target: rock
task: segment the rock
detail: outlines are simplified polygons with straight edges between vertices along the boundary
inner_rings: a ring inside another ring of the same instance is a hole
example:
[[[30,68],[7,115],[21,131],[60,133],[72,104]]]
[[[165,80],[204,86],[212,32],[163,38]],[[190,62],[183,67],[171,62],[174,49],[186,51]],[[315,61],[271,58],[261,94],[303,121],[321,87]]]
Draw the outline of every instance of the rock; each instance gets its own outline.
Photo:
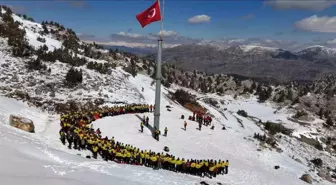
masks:
[[[14,127],[31,133],[33,133],[35,132],[34,128],[35,129],[33,121],[31,120],[20,116],[10,115],[9,120],[9,124]]]
[[[312,184],[313,179],[312,179],[311,175],[307,174],[303,174],[300,179],[303,181],[308,182],[306,183]]]
[[[325,179],[328,175],[328,171],[326,170],[321,170],[317,173],[318,177],[319,175],[320,177]]]
[[[279,169],[281,167],[277,165],[278,166],[274,166],[274,169]]]
[[[278,153],[282,153],[284,151],[280,148],[276,148],[276,150]]]

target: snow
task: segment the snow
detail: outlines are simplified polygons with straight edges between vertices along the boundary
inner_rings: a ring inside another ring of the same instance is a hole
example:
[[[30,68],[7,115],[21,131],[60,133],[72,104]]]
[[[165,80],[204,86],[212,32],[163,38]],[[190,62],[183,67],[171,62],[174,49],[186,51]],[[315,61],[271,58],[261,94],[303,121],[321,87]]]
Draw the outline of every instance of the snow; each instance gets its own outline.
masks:
[[[35,97],[42,98],[45,100],[52,100],[58,102],[64,102],[68,100],[74,100],[81,101],[87,99],[92,99],[92,97],[98,97],[99,94],[104,94],[99,98],[103,98],[107,103],[119,102],[134,103],[139,103],[140,99],[139,92],[134,89],[130,84],[128,80],[130,74],[126,73],[119,67],[112,70],[110,75],[104,75],[92,70],[87,69],[85,66],[80,67],[83,72],[83,79],[82,88],[68,89],[63,87],[65,75],[70,67],[69,65],[61,62],[45,63],[51,70],[50,74],[37,71],[30,71],[29,73],[26,67],[24,59],[16,58],[11,56],[8,50],[7,40],[0,38],[0,65],[2,66],[0,69],[0,89],[9,88],[16,90],[24,91]],[[40,92],[48,84],[55,87],[55,97],[50,96],[50,92],[44,91]],[[18,73],[13,74],[13,71],[18,71]],[[14,76],[17,77],[15,81],[13,80]]]
[[[248,52],[254,50],[252,49],[257,49],[273,51],[277,50],[279,48],[268,47],[256,45],[241,45],[240,47],[244,52]]]
[[[42,35],[38,32],[43,30],[41,24],[40,24],[26,20],[14,14],[12,16],[15,22],[16,21],[17,21],[23,24],[19,27],[22,28],[24,28],[26,32],[26,38],[27,38],[30,45],[37,49],[42,46],[45,45],[48,47],[48,51],[54,51],[52,50],[57,49],[61,48],[62,44],[61,42],[56,39],[52,38],[53,37],[49,34],[50,35]],[[44,38],[46,41],[47,42],[43,43],[37,40],[38,37]]]
[[[168,137],[161,136],[159,143],[152,138],[149,130],[145,129],[143,134],[139,132],[140,121],[135,114],[104,118],[94,122],[95,128],[100,128],[103,135],[114,136],[116,140],[144,149],[162,152],[164,146],[168,146],[173,155],[190,159],[216,159],[229,160],[231,165],[229,169],[229,174],[212,179],[203,179],[209,183],[214,184],[221,182],[222,184],[239,185],[255,184],[266,185],[289,184],[293,185],[306,184],[298,178],[309,169],[286,155],[267,150],[257,151],[257,143],[249,139],[252,133],[260,128],[252,122],[243,122],[247,126],[242,129],[236,119],[226,112],[227,121],[215,108],[207,107],[214,116],[215,130],[203,126],[201,131],[196,130],[198,123],[188,121],[187,131],[182,130],[183,120],[179,119],[183,113],[186,117],[192,113],[167,98],[167,89],[162,88],[161,129],[168,127]],[[0,97],[0,146],[3,150],[0,159],[0,176],[4,184],[43,184],[47,182],[51,184],[104,184],[112,181],[118,184],[195,184],[201,180],[197,177],[161,170],[157,171],[144,167],[125,165],[97,160],[90,160],[75,154],[80,152],[69,150],[58,141],[59,115],[52,115],[31,107],[24,103],[11,99]],[[135,78],[130,78],[129,83],[132,87],[132,91],[137,91],[142,95],[139,102],[152,104],[154,100],[154,86],[150,85],[152,79],[140,74]],[[34,121],[36,129],[36,134],[27,133],[8,126],[8,116],[15,113]],[[222,124],[232,126],[226,130],[221,130]],[[165,105],[172,105],[171,113],[165,109]],[[279,170],[274,169],[274,165],[281,165]],[[149,117],[153,121],[153,114],[146,113]],[[82,156],[90,154],[83,152]],[[140,91],[144,86],[144,92]],[[250,108],[253,109],[253,103]]]
[[[320,49],[327,54],[332,55],[336,54],[336,48],[330,48],[325,46],[317,45],[312,45],[314,46],[310,46],[298,52],[301,53],[307,51],[315,51],[319,48]]]

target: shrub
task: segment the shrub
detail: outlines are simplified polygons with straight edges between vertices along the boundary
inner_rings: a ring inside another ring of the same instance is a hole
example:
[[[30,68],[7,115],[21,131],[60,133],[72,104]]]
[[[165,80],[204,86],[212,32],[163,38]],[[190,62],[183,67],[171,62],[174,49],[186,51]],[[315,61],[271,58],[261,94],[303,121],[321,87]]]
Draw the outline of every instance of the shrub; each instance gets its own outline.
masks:
[[[41,37],[37,37],[37,41],[44,43],[46,42],[46,39]]]
[[[293,115],[293,118],[297,118],[295,119],[302,117],[303,116],[307,116],[308,114],[308,113],[302,110],[298,110],[300,111],[297,111],[295,115]]]
[[[125,71],[131,74],[133,75],[131,76],[135,77],[137,74],[137,67],[135,61],[131,59],[131,65],[129,65],[123,69],[125,70]]]
[[[27,67],[28,69],[33,70],[47,70],[47,66],[41,62],[42,61],[38,58],[34,60],[33,60],[29,62],[28,61]]]
[[[327,119],[326,124],[330,126],[333,126],[334,124],[334,123],[331,118],[330,115]]]
[[[315,166],[319,167],[322,167],[323,163],[323,162],[320,158],[316,158],[314,159],[309,161],[312,162]]]
[[[192,95],[185,91],[181,89],[178,89],[173,95],[173,99],[180,103],[181,105],[185,105],[187,103],[195,102],[194,97],[193,99]]]
[[[82,72],[83,71],[72,68],[70,68],[67,73],[66,76],[65,80],[65,84],[69,86],[70,87],[72,87],[80,83],[82,83],[83,78],[82,76]]]
[[[246,111],[242,110],[238,110],[237,113],[239,115],[244,117],[248,117],[248,115]]]
[[[110,67],[113,67],[112,64],[107,63],[101,64],[103,63],[90,62],[87,64],[87,68],[93,70],[97,71],[98,72],[103,74],[107,74],[109,70]]]
[[[206,102],[215,107],[218,105],[218,101],[214,99],[210,98],[205,100],[207,101]]]
[[[87,63],[88,62],[85,58],[81,58],[74,56],[74,57],[70,54],[68,49],[56,49],[52,52],[45,52],[47,48],[47,47],[42,46],[44,47],[40,47],[36,52],[36,53],[39,57],[40,58],[45,61],[55,62],[57,60],[61,61],[59,62],[67,63],[73,66],[81,66]]]
[[[289,129],[278,123],[273,123],[268,121],[268,122],[265,123],[265,129],[269,131],[270,133],[270,134],[274,135],[278,133],[282,133],[287,135],[291,135],[292,131],[293,130]]]

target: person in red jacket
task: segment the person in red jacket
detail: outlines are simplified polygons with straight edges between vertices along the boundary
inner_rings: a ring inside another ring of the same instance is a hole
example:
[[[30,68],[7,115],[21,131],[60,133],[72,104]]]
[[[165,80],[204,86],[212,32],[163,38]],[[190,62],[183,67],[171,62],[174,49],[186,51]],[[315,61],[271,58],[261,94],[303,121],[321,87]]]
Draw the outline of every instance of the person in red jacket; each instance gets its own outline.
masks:
[[[151,106],[150,104],[150,112],[152,112],[153,108],[152,104]]]

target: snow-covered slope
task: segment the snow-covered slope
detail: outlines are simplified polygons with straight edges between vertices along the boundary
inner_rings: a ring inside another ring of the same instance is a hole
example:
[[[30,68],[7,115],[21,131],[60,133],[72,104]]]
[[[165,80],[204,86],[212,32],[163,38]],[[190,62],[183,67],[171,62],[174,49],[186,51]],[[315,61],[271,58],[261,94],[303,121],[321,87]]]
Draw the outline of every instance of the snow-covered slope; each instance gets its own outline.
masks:
[[[36,55],[29,58],[18,58],[12,56],[11,47],[7,44],[8,39],[0,37],[0,92],[11,93],[19,91],[29,95],[32,98],[42,103],[51,102],[60,102],[64,103],[71,100],[78,101],[93,101],[98,98],[110,103],[120,102],[131,103],[138,101],[139,95],[128,83],[127,80],[130,74],[126,73],[119,67],[112,69],[112,67],[106,75],[93,70],[89,69],[84,65],[76,68],[82,70],[83,82],[80,86],[70,89],[64,86],[65,77],[68,71],[72,66],[63,61],[49,62],[41,61],[51,72],[37,70],[29,71],[27,68],[27,63],[38,57]],[[25,30],[26,34],[25,36],[31,46],[36,49],[44,45],[47,45],[49,52],[62,47],[62,41],[58,40],[51,34],[39,34],[43,30],[41,24],[35,23],[24,19],[14,14],[13,19],[22,24],[18,27]],[[80,58],[84,58],[89,62],[101,64],[109,61],[90,58],[80,54],[73,54]],[[127,66],[128,57],[122,58],[113,62]],[[41,42],[37,40],[38,37],[44,38],[46,42]],[[101,54],[109,51],[100,49]],[[44,104],[46,109],[50,105]]]
[[[23,24],[19,26],[21,29],[25,29],[26,33],[26,37],[31,46],[32,46],[36,49],[45,45],[47,46],[49,51],[54,51],[52,50],[57,49],[61,48],[62,44],[60,41],[52,37],[51,34],[46,35],[44,36],[38,33],[43,30],[41,24],[29,21],[29,20],[22,19],[22,18],[14,14],[13,14],[12,18],[13,16],[14,21],[18,21],[18,22]],[[37,40],[38,37],[44,38],[46,40],[44,43]]]
[[[134,115],[126,115],[104,118],[94,122],[94,126],[101,129],[103,136],[115,136],[116,140],[130,144],[143,149],[150,149],[161,153],[164,146],[168,146],[172,154],[180,157],[200,159],[204,158],[223,159],[230,160],[229,174],[212,179],[201,179],[211,184],[220,183],[230,185],[240,184],[238,185],[258,184],[263,185],[306,184],[298,178],[309,169],[306,166],[295,161],[286,153],[278,153],[274,151],[266,150],[258,153],[256,141],[249,139],[252,133],[260,131],[260,128],[251,121],[243,120],[244,128],[243,130],[235,117],[226,112],[226,119],[215,108],[207,107],[215,117],[215,129],[211,131],[210,127],[204,127],[198,132],[196,122],[189,121],[187,132],[182,129],[183,120],[179,119],[182,113],[187,117],[191,113],[179,105],[166,98],[167,90],[163,89],[162,105],[161,128],[168,127],[168,137],[161,137],[160,142],[154,141],[148,129],[143,133],[139,133],[139,119]],[[0,173],[1,178],[5,184],[19,184],[23,182],[27,184],[42,184],[47,182],[53,184],[106,184],[106,182],[113,182],[119,184],[192,184],[200,182],[200,178],[162,170],[157,171],[144,167],[133,166],[95,160],[91,160],[81,157],[89,154],[84,152],[80,156],[76,155],[78,151],[69,150],[58,141],[59,115],[50,115],[35,108],[30,107],[25,104],[8,98],[0,97],[0,136],[0,145],[2,149]],[[143,86],[145,90],[141,94],[143,98],[139,103],[154,103],[154,86],[150,86],[151,78],[139,74],[136,78],[130,78],[129,85],[139,91]],[[20,114],[33,120],[37,128],[37,134],[30,134],[15,129],[8,126],[8,116],[13,113]],[[171,112],[165,109],[166,104],[173,107]],[[251,109],[257,110],[261,108],[251,104]],[[229,111],[235,111],[235,107],[227,106]],[[222,124],[227,126],[228,130],[221,130]],[[274,170],[274,165],[281,165],[279,170]],[[148,113],[149,118],[153,121],[153,115]],[[329,183],[323,180],[324,185]]]

